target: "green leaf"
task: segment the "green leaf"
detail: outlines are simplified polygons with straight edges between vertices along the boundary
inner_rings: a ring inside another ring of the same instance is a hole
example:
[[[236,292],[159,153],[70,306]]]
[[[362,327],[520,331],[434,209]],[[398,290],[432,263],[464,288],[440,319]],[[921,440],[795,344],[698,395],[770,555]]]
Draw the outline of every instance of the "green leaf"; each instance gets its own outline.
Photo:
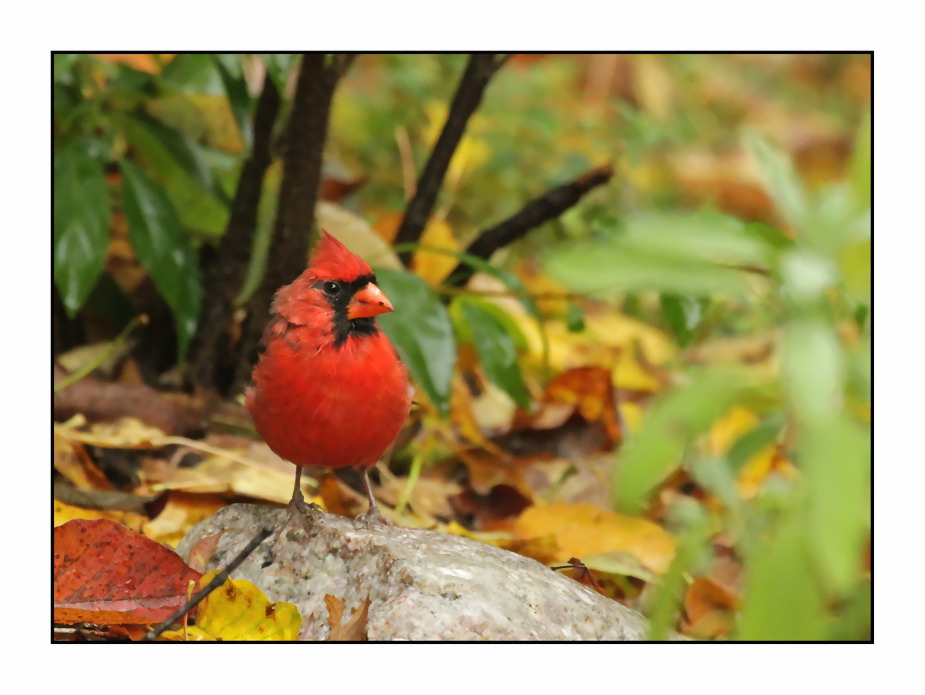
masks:
[[[165,194],[179,214],[181,223],[184,227],[209,236],[217,236],[224,232],[230,212],[226,194],[220,193],[219,184],[202,158],[202,151],[192,141],[175,130],[149,118],[125,115],[118,119],[124,133],[134,152],[145,168],[162,186]]]
[[[585,330],[585,314],[582,308],[576,303],[569,301],[567,305],[566,320],[566,325],[569,332],[578,333]]]
[[[217,183],[199,145],[195,143],[186,136],[171,128],[165,126],[143,113],[134,113],[127,117],[140,128],[146,130],[150,138],[158,140],[164,149],[187,175],[226,206],[230,206],[230,201],[226,193]]]
[[[242,70],[238,75],[233,75],[219,55],[214,55],[214,62],[218,70],[225,88],[228,99],[245,148],[249,150],[252,142],[252,131],[250,117],[250,99],[245,78]]]
[[[405,251],[424,251],[453,257],[477,271],[483,272],[496,278],[515,294],[530,316],[542,322],[542,315],[536,302],[529,294],[529,290],[520,278],[512,272],[505,269],[494,267],[488,262],[481,258],[467,253],[415,243],[395,244],[391,249],[397,253]]]
[[[805,528],[791,515],[769,536],[765,537],[756,548],[746,556],[748,575],[737,640],[818,640],[824,638],[826,621],[823,599],[814,580]]]
[[[690,522],[679,539],[675,555],[668,570],[661,578],[661,582],[656,585],[650,608],[647,612],[650,619],[650,633],[648,638],[653,641],[662,641],[668,639],[671,627],[677,623],[677,615],[682,601],[686,575],[702,561],[708,550],[708,541],[710,529],[709,519],[698,505],[691,509],[699,518]]]
[[[283,95],[285,88],[287,79],[292,67],[296,61],[297,54],[285,53],[264,53],[261,57],[265,65],[267,73],[274,83],[278,91]]]
[[[850,167],[850,180],[855,197],[859,205],[863,208],[869,208],[871,204],[871,179],[872,163],[871,120],[869,111],[865,116],[859,128],[855,139],[853,152]]]
[[[805,470],[809,493],[809,524],[806,530],[813,550],[813,557],[823,577],[836,594],[843,597],[849,594],[861,578],[861,557],[869,529],[870,515],[870,439],[857,424],[840,415],[808,426],[803,432],[796,449],[801,469]]]
[[[644,251],[723,264],[768,266],[774,259],[775,246],[761,232],[737,219],[716,212],[706,211],[692,213],[644,211],[624,217],[621,225],[613,232],[622,243]]]
[[[757,162],[766,190],[774,201],[783,218],[798,232],[805,233],[804,228],[808,212],[808,197],[803,185],[789,157],[757,134],[751,133],[745,137],[745,146]]]
[[[168,91],[176,91],[203,94],[222,94],[223,86],[219,75],[217,75],[211,54],[199,53],[177,54],[170,62],[165,65],[158,77]]]
[[[733,470],[738,470],[754,455],[767,446],[775,441],[785,423],[785,414],[779,411],[771,414],[757,426],[741,435],[731,446],[726,457]]]
[[[179,356],[183,360],[196,328],[200,308],[202,288],[196,256],[189,236],[182,228],[176,212],[167,198],[150,178],[139,168],[126,159],[121,161],[123,180],[123,206],[128,225],[129,236],[138,259],[149,273],[158,291],[172,310],[177,327]]]
[[[802,426],[829,419],[834,412],[840,411],[845,361],[841,345],[834,328],[820,318],[796,318],[785,325],[781,346],[781,371],[783,384],[791,407]]]
[[[694,335],[695,330],[699,327],[703,319],[703,301],[688,295],[681,295],[669,293],[661,293],[661,306],[663,314],[669,325],[678,343],[682,347],[689,345]]]
[[[421,386],[444,417],[449,414],[449,401],[452,378],[456,362],[456,345],[451,321],[447,312],[436,293],[420,278],[408,272],[378,267],[376,271],[378,284],[394,305],[395,312],[378,317],[379,324],[394,344],[412,376]]]
[[[472,341],[475,346],[479,361],[489,380],[501,388],[523,409],[530,409],[530,399],[523,382],[514,339],[508,325],[503,321],[484,303],[462,297],[456,300],[462,315],[469,327]]]
[[[613,477],[612,492],[620,510],[628,514],[641,513],[656,487],[681,465],[687,444],[694,436],[703,432],[732,405],[741,388],[742,376],[734,370],[718,368],[695,375],[689,383],[662,396],[655,404],[637,434],[628,440],[625,451],[620,455]]]
[[[91,158],[84,144],[78,142],[58,151],[54,160],[54,279],[66,310],[71,317],[82,307],[101,274],[106,256],[110,233],[110,216],[111,202],[102,166]]]
[[[619,239],[597,239],[560,248],[546,257],[546,269],[576,292],[587,293],[611,293],[650,290],[702,296],[716,294],[740,296],[749,293],[749,285],[740,271],[668,252],[636,247]]]
[[[78,57],[78,54],[56,53],[53,56],[53,81],[56,83],[60,82],[63,78],[71,69]]]

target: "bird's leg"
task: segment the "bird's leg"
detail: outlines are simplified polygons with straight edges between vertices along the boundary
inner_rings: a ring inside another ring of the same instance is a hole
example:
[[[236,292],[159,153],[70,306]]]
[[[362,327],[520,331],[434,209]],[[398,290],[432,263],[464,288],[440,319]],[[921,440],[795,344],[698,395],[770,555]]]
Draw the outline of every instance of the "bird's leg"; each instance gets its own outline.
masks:
[[[302,467],[297,466],[292,497],[289,503],[289,509],[293,512],[298,512],[306,516],[313,517],[319,512],[323,512],[322,507],[314,503],[306,503],[302,492],[300,483],[302,472]]]
[[[365,522],[377,522],[389,525],[390,524],[382,515],[375,500],[368,472],[365,468],[362,472],[362,477],[369,501],[369,509],[357,518]]]
[[[312,529],[312,523],[323,510],[319,505],[312,503],[306,503],[300,485],[302,468],[297,465],[294,487],[292,497],[287,507],[287,514],[284,522],[269,546],[274,545],[289,525],[294,519],[299,521],[308,534]]]

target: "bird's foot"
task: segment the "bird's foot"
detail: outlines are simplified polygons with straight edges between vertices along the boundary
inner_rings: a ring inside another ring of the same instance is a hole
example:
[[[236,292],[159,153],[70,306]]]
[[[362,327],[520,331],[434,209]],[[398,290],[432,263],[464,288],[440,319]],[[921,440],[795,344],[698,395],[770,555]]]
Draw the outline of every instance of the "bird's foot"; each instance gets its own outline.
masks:
[[[367,511],[357,516],[355,519],[368,529],[376,525],[381,525],[392,526],[393,524],[384,517],[379,510],[378,507],[370,507]]]

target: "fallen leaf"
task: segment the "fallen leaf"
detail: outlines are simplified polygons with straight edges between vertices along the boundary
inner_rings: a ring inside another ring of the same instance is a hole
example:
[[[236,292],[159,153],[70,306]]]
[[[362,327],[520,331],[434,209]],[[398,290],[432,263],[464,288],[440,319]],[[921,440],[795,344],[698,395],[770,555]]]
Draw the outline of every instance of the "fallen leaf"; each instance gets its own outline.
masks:
[[[346,602],[331,595],[324,595],[324,601],[328,611],[328,622],[331,629],[327,641],[368,641],[367,629],[368,611],[371,602],[369,598],[365,599],[361,605],[355,608],[347,622],[343,623],[343,616]]]
[[[513,525],[512,532],[515,538],[526,540],[552,536],[555,541],[554,555],[548,555],[544,548],[540,556],[532,555],[535,559],[548,563],[571,557],[583,558],[604,553],[623,552],[634,556],[648,569],[659,574],[666,572],[674,555],[676,543],[674,537],[658,525],[645,519],[630,517],[604,510],[590,504],[555,503],[547,505],[531,507],[524,511]]]
[[[748,460],[740,469],[737,480],[737,488],[741,496],[745,499],[750,499],[756,496],[764,483],[773,472],[789,480],[793,479],[799,474],[793,465],[781,452],[781,447],[774,445],[768,445],[752,456]]]
[[[189,566],[197,571],[204,572],[214,553],[220,538],[227,532],[227,528],[217,533],[202,538],[190,549],[188,562]]]
[[[152,540],[108,519],[70,521],[54,529],[54,621],[61,623],[132,624],[151,624],[166,619],[185,602],[187,585],[190,580],[198,580],[201,574],[188,567],[178,555]]]
[[[327,512],[343,516],[351,516],[354,512],[357,501],[364,498],[351,492],[332,470],[324,475],[319,486],[318,492],[323,502],[323,506]]]
[[[471,488],[455,495],[450,498],[450,502],[457,515],[472,518],[474,524],[479,528],[486,529],[491,528],[493,523],[518,515],[533,503],[531,499],[522,494],[518,489],[506,484],[495,485],[486,495],[481,495]]]
[[[148,518],[138,514],[115,510],[98,510],[79,507],[67,504],[55,498],[54,503],[54,527],[60,526],[70,521],[80,519],[86,520],[109,519],[117,522],[134,531],[141,531]]]
[[[54,438],[54,467],[60,473],[78,489],[89,489],[110,490],[112,486],[88,454],[85,447],[79,442],[71,441],[56,432]]]
[[[220,495],[192,494],[176,491],[170,491],[167,495],[166,505],[157,517],[145,524],[142,530],[148,537],[161,543],[176,547],[189,530],[196,524],[212,515],[227,503]]]
[[[255,584],[245,580],[227,579],[223,585],[210,593],[199,605],[195,625],[208,636],[216,640],[229,641],[296,641],[301,629],[302,619],[295,605],[288,602],[271,602]],[[216,570],[201,577],[200,588],[205,586],[220,572]]]
[[[725,636],[733,628],[734,612],[738,607],[740,602],[738,594],[729,587],[710,577],[698,577],[689,585],[684,601],[684,609],[687,621],[685,632],[692,635],[714,638]]]

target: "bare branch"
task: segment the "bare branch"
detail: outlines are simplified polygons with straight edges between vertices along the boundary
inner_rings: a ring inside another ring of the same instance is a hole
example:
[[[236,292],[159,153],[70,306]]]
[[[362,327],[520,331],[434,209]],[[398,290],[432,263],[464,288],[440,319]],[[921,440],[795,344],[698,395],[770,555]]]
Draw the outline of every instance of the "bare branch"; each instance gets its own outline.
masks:
[[[495,226],[481,233],[465,251],[469,254],[488,261],[494,252],[521,238],[532,229],[560,215],[575,204],[590,191],[608,182],[612,177],[614,172],[612,166],[608,164],[591,170],[574,180],[556,187],[526,204],[519,212]],[[446,284],[453,286],[460,286],[465,284],[475,271],[469,266],[461,262],[449,275]]]
[[[203,588],[195,594],[176,612],[169,618],[163,622],[155,629],[149,632],[141,641],[154,641],[165,631],[195,607],[213,591],[225,583],[229,576],[273,531],[273,525],[265,525],[261,529],[232,561]]]
[[[489,53],[471,55],[450,107],[446,122],[418,180],[414,196],[408,205],[402,222],[395,239],[395,244],[415,243],[419,241],[433,209],[451,160],[462,138],[469,119],[481,102],[484,91],[494,74],[506,61],[507,57]],[[412,251],[403,251],[398,255],[406,266],[411,262]]]
[[[233,303],[247,272],[265,173],[271,162],[271,149],[272,137],[280,106],[280,96],[272,79],[267,74],[257,105],[254,120],[252,151],[242,167],[227,227],[217,253],[205,270],[204,287],[204,304],[193,346],[194,381],[199,385],[225,392],[234,373],[231,351],[231,327],[234,308]]]

